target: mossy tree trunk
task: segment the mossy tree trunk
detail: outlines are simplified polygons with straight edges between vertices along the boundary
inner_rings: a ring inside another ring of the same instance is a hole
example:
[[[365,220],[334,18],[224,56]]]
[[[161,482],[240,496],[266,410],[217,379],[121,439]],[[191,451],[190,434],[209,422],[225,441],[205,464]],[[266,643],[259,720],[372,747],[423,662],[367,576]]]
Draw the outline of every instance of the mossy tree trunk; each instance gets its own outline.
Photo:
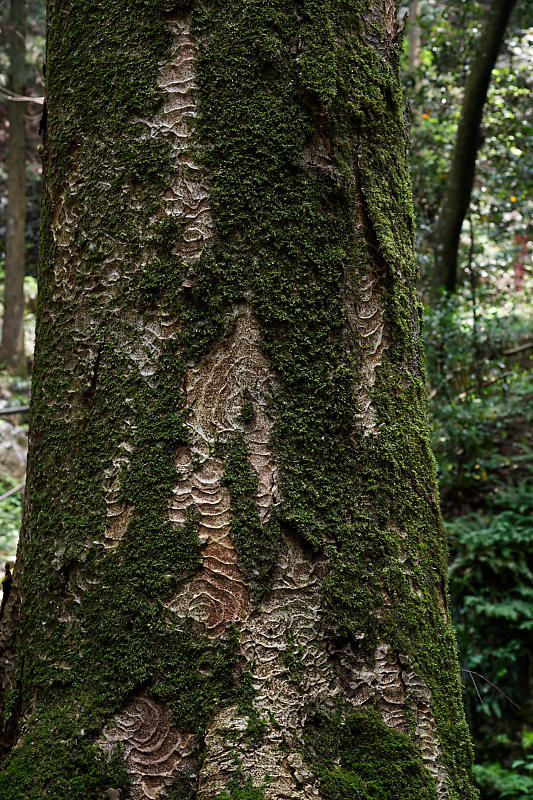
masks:
[[[27,370],[24,351],[24,296],[26,197],[26,137],[25,133],[26,103],[15,99],[8,103],[9,131],[9,141],[7,159],[6,255],[4,289],[4,307],[0,359],[19,374],[26,374]],[[24,95],[26,74],[25,38],[26,34],[26,0],[11,0],[8,31],[10,64],[8,88],[17,96]]]
[[[2,800],[101,798],[275,798],[463,800],[476,797],[470,779],[470,750],[445,587],[446,549],[428,434],[413,251],[413,223],[398,72],[396,9],[394,2],[215,0],[174,4],[160,0],[116,0],[111,4],[52,0],[49,10],[44,198],[38,323],[26,507],[16,570],[2,622],[5,761],[0,780]]]
[[[467,80],[452,158],[442,202],[434,234],[434,256],[433,289],[435,294],[444,289],[451,293],[455,292],[458,278],[458,252],[461,229],[469,207],[474,178],[483,112],[492,73],[503,42],[507,25],[516,0],[492,0],[476,46],[476,50]]]

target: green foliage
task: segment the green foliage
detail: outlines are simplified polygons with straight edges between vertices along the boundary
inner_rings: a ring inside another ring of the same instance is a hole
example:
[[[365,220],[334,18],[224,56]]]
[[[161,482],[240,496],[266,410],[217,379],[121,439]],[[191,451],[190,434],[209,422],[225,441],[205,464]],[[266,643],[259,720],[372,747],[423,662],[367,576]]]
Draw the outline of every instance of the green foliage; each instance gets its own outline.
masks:
[[[424,328],[424,338],[427,357],[433,425],[433,449],[437,458],[440,488],[444,499],[455,493],[466,495],[474,487],[483,485],[491,476],[516,469],[522,460],[528,459],[528,440],[523,437],[533,423],[533,407],[529,399],[533,392],[533,379],[527,369],[529,352],[525,351],[521,363],[504,353],[528,334],[530,323],[526,298],[509,312],[509,300],[505,295],[498,306],[491,302],[478,302],[474,308],[469,297],[461,293],[453,297],[444,298],[427,312]],[[516,430],[518,435],[511,434],[514,444],[514,452],[504,452],[510,429]]]
[[[483,294],[474,308],[471,297],[460,291],[456,297],[444,299],[427,313],[425,335],[432,400],[433,440],[450,535],[450,593],[462,667],[466,708],[476,750],[476,776],[481,787],[483,800],[499,800],[508,797],[518,800],[531,797],[531,742],[526,748],[524,730],[532,725],[530,694],[531,632],[533,628],[533,446],[533,384],[530,351],[505,354],[530,338],[530,311],[525,298],[502,292],[497,303]],[[522,707],[521,713],[504,694]]]
[[[517,760],[513,762],[510,769],[503,768],[498,761],[485,764],[479,764],[474,767],[475,777],[483,792],[483,797],[487,800],[500,800],[500,798],[510,800],[533,800],[533,755],[530,752],[528,760]]]
[[[455,519],[449,523],[452,560],[450,571],[450,588],[462,665],[487,677],[520,705],[527,705],[529,688],[527,676],[530,644],[533,627],[533,487],[530,477],[514,486],[505,484],[486,496],[483,510]],[[487,682],[476,678],[477,690],[467,683],[467,705],[476,735],[490,735],[492,717],[511,716],[517,712],[510,703]]]

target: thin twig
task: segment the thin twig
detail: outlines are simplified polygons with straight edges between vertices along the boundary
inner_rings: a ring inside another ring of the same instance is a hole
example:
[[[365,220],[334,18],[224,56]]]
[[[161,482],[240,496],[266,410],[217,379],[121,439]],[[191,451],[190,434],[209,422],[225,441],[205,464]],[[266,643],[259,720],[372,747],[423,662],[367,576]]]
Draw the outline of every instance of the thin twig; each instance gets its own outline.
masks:
[[[2,495],[0,497],[0,501],[2,501],[7,498],[21,490],[25,485],[25,481],[23,481],[23,482],[8,491]]]
[[[468,395],[481,390],[490,386],[506,378],[511,376],[512,373],[506,373],[501,375],[493,377],[475,386],[468,389],[456,396],[456,399],[461,401],[465,399]]]
[[[522,708],[516,703],[495,684],[483,675],[475,671],[464,668],[461,668],[461,671],[469,673],[471,677],[475,675],[480,678],[486,682],[494,688],[506,699],[519,710]]]
[[[5,100],[17,102],[28,102],[35,103],[40,105],[44,105],[44,96],[32,96],[20,95],[5,87],[0,87],[0,96]]]
[[[479,699],[482,705],[484,705],[484,702],[480,694],[477,684],[473,675],[469,670],[468,673],[469,674],[474,686]]]
[[[533,348],[533,342],[530,341],[514,348],[503,351],[503,355],[511,355],[528,350],[529,349]]]
[[[11,407],[0,409],[0,416],[10,415],[18,413],[27,412],[29,409],[29,405],[23,405],[19,406]]]

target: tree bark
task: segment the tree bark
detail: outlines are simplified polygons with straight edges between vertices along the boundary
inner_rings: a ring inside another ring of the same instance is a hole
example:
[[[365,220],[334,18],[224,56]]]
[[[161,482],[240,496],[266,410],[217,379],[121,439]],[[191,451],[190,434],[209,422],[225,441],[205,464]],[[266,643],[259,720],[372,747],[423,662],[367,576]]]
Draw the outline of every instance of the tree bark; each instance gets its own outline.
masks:
[[[28,479],[21,543],[3,622],[4,764],[0,776],[0,798],[19,800],[91,798],[216,798],[440,800],[475,798],[470,772],[471,755],[446,592],[446,551],[428,430],[412,237],[413,221],[398,65],[399,47],[395,3],[219,2],[178,3],[116,0],[112,5],[53,1],[49,9],[45,175],[37,344],[32,395]]]
[[[420,0],[410,0],[409,4],[408,29],[408,63],[409,71],[414,74],[420,66],[420,25],[419,21],[420,13]]]
[[[449,292],[455,292],[457,281],[459,239],[463,222],[469,207],[474,178],[483,112],[492,73],[503,42],[508,21],[517,0],[493,0],[488,10],[487,17],[480,34],[474,59],[467,79],[452,159],[444,195],[434,234],[434,264],[433,285],[435,293],[443,288]]]
[[[0,358],[11,368],[25,375],[27,369],[24,351],[24,295],[23,290],[25,267],[26,182],[26,143],[25,128],[26,102],[13,101],[8,103],[9,133],[9,144],[7,158],[6,258],[4,292],[4,309]],[[11,0],[9,24],[10,52],[10,70],[9,87],[16,95],[25,95],[25,70],[26,0]]]

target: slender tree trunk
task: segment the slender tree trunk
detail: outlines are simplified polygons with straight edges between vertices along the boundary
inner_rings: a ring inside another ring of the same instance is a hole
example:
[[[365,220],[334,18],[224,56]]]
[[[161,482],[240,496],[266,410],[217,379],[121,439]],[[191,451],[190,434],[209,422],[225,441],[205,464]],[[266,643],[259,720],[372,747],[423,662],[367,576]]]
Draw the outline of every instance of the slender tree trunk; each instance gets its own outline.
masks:
[[[435,293],[443,288],[450,292],[455,292],[457,280],[459,238],[463,222],[468,210],[473,184],[483,111],[492,72],[502,45],[508,20],[517,0],[492,0],[478,41],[476,53],[467,79],[453,154],[445,191],[434,235],[434,254],[435,260],[433,283]]]
[[[4,297],[4,310],[1,349],[1,359],[18,372],[25,373],[27,369],[24,352],[24,299],[23,288],[25,268],[26,179],[26,145],[25,126],[26,102],[13,101],[8,104],[9,128],[9,143],[7,159],[7,193],[8,197],[6,221],[6,255]],[[25,0],[11,0],[9,26],[10,48],[10,74],[9,87],[16,95],[24,95],[25,87],[25,56],[26,10]]]
[[[429,443],[412,238],[413,220],[400,87],[395,3],[375,1],[360,4],[205,0],[196,4],[117,0],[110,6],[55,1],[50,4],[47,64],[48,115],[37,343],[32,399],[30,454],[23,529],[13,582],[2,620],[5,756],[0,782],[2,800],[208,798],[456,800],[476,797],[470,778],[471,755],[446,592],[446,546]]]
[[[409,5],[408,28],[408,64],[410,72],[415,73],[420,66],[420,25],[419,21],[420,13],[420,0],[410,0]]]

